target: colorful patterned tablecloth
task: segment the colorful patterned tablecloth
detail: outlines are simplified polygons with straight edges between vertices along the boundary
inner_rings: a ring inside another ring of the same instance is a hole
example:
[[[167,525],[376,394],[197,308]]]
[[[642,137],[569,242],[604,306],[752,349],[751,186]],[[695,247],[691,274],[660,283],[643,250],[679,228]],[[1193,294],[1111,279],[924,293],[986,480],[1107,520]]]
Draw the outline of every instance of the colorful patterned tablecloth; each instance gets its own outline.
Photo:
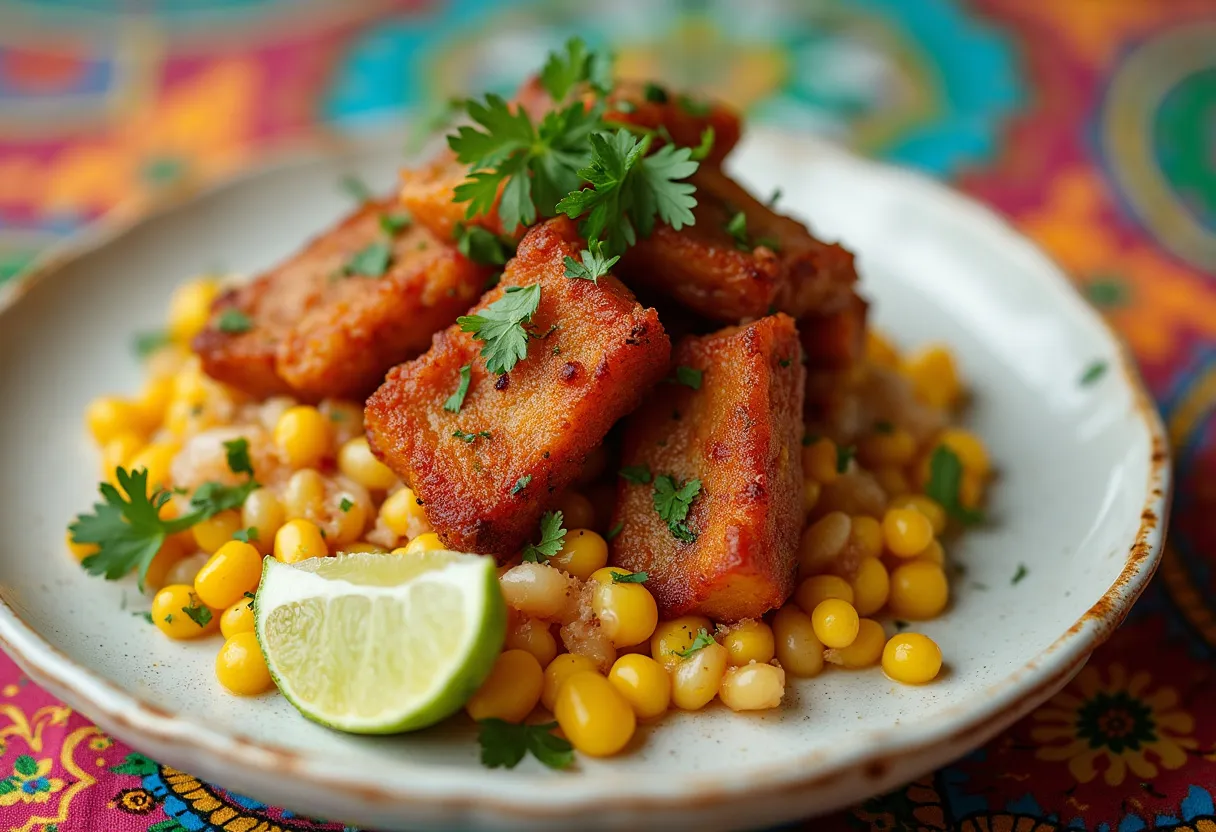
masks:
[[[628,0],[590,5],[541,0],[375,0],[337,3],[307,0],[0,0],[0,284],[16,279],[33,254],[121,204],[137,209],[172,188],[220,177],[304,136],[364,128],[473,88],[510,89],[542,52],[574,32],[615,48],[624,67],[723,94],[755,118],[833,134],[869,154],[930,171],[1002,210],[1060,261],[1135,350],[1165,417],[1178,463],[1174,519],[1161,571],[1126,623],[1063,692],[985,747],[929,776],[845,813],[794,828],[1021,830],[1216,830],[1216,318],[1216,2],[1209,0],[749,0],[746,13],[727,0],[668,3]],[[218,790],[125,748],[29,682],[0,655],[0,832],[166,832],[341,829]]]

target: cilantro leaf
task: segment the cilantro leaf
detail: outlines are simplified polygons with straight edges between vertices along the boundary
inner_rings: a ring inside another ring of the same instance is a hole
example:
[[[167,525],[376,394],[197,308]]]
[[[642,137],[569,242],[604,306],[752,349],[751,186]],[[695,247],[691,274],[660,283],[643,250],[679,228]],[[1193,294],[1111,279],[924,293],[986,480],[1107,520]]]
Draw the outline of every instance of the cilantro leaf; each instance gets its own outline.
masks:
[[[229,468],[233,473],[243,473],[253,476],[253,469],[249,454],[249,444],[246,438],[237,438],[223,443],[226,453],[226,461]]]
[[[514,243],[505,239],[480,226],[457,223],[455,230],[455,239],[459,252],[476,264],[503,266],[514,253]]]
[[[216,326],[219,331],[230,334],[240,334],[248,331],[253,328],[253,321],[247,314],[236,308],[227,308],[222,311],[216,320]]]
[[[504,767],[513,769],[530,751],[542,764],[555,769],[564,769],[571,765],[574,758],[573,747],[567,740],[554,734],[555,722],[537,725],[515,724],[494,717],[479,721],[478,741],[481,748],[481,763],[490,768]]]
[[[774,208],[783,195],[783,190],[779,187],[773,189],[773,191],[766,203],[769,208]]]
[[[666,474],[654,477],[653,503],[656,511],[668,525],[669,529],[676,538],[684,542],[692,542],[696,536],[683,522],[687,516],[692,502],[701,491],[701,482],[697,479],[690,480],[677,488],[673,477]]]
[[[691,151],[690,158],[695,161],[700,162],[709,156],[713,149],[715,142],[716,135],[713,127],[709,126],[704,129],[702,133],[699,145]]]
[[[610,269],[620,260],[619,254],[606,259],[603,255],[603,244],[598,240],[592,240],[587,251],[583,250],[580,255],[581,263],[568,256],[565,257],[565,277],[573,279],[584,279],[589,280],[598,285],[598,279],[608,274]]]
[[[644,571],[638,572],[627,572],[623,573],[612,571],[612,583],[643,583],[648,580],[648,573]]]
[[[368,245],[351,256],[347,262],[342,268],[342,274],[348,276],[382,277],[386,272],[392,258],[392,249],[390,243],[383,241],[377,241]]]
[[[237,486],[227,486],[214,481],[204,482],[197,488],[191,498],[190,505],[194,511],[188,516],[197,515],[191,524],[200,520],[209,518],[224,511],[241,507],[250,493],[259,488],[260,484],[251,479]]]
[[[682,94],[677,97],[677,103],[684,111],[690,115],[698,117],[705,117],[711,114],[711,107],[707,102],[697,101],[686,94]]]
[[[699,390],[701,386],[703,378],[703,370],[681,365],[676,367],[675,372],[675,381],[680,384],[695,390]]]
[[[539,305],[542,290],[539,284],[523,287],[508,287],[502,297],[478,314],[456,318],[462,331],[473,333],[474,338],[485,342],[480,354],[485,360],[487,369],[492,373],[499,374],[509,372],[519,360],[523,360],[527,355],[528,334],[523,325],[529,322]]]
[[[413,219],[407,212],[394,212],[380,215],[379,220],[380,227],[384,233],[391,237],[410,227],[413,223]]]
[[[340,187],[357,202],[361,203],[369,201],[372,197],[371,191],[365,183],[358,177],[352,174],[346,174],[340,181]]]
[[[1091,385],[1100,379],[1106,372],[1108,368],[1107,362],[1100,360],[1096,360],[1086,367],[1079,380],[1080,386],[1087,386]]]
[[[148,624],[154,624],[154,620],[152,615],[150,611],[146,611],[142,612],[138,612],[132,613],[134,616],[143,618]]]
[[[339,505],[341,511],[345,513],[350,511],[351,508],[355,505],[354,502],[347,497],[343,497]]]
[[[959,494],[964,470],[963,466],[956,453],[946,445],[937,445],[930,458],[930,476],[925,488],[925,494],[940,504],[949,515],[968,525],[983,521],[983,513],[962,505]]]
[[[1028,575],[1029,571],[1025,564],[1019,563],[1017,570],[1011,580],[1011,585],[1016,585]]]
[[[490,440],[493,437],[489,431],[481,431],[473,433],[463,432],[458,429],[453,432],[452,436],[461,440],[471,445],[477,438],[482,437]]]
[[[598,94],[605,95],[611,88],[611,57],[606,53],[589,51],[581,38],[573,37],[566,42],[564,53],[550,52],[540,75],[541,84],[555,101],[561,102],[577,84],[589,81]]]
[[[856,454],[856,447],[851,445],[838,445],[837,451],[836,469],[838,473],[845,473],[848,469],[850,463]]]
[[[636,484],[649,484],[653,478],[650,470],[646,464],[641,465],[626,466],[619,471],[619,475],[628,482]]]
[[[532,475],[526,475],[519,478],[511,490],[511,494],[514,495],[521,493],[528,485],[532,479]]]
[[[646,101],[653,103],[663,104],[668,102],[669,98],[668,94],[665,88],[654,82],[648,82],[644,85],[643,92],[643,96]]]
[[[471,365],[463,365],[459,371],[459,380],[457,389],[444,403],[443,407],[447,412],[458,413],[462,406],[470,384],[471,372]]]
[[[199,628],[204,628],[211,622],[213,615],[210,609],[204,605],[195,593],[191,592],[189,597],[190,601],[189,605],[181,609]]]
[[[107,580],[115,580],[136,569],[141,590],[148,567],[168,535],[187,529],[200,518],[189,515],[172,520],[160,519],[159,512],[172,495],[163,489],[148,496],[147,469],[129,471],[120,467],[116,470],[117,487],[108,482],[100,483],[99,490],[104,501],[94,504],[92,514],[78,515],[68,529],[75,544],[95,544],[99,547],[97,552],[83,559],[82,566],[91,575],[105,575]]]
[[[715,643],[715,639],[709,634],[706,628],[703,627],[699,629],[697,634],[690,646],[684,650],[672,651],[678,656],[682,658],[687,658],[693,654]]]
[[[526,562],[541,562],[545,559],[555,556],[560,550],[567,532],[563,525],[563,514],[559,511],[549,511],[542,515],[540,523],[541,539],[539,543],[526,546],[523,551],[522,560]]]
[[[607,532],[605,536],[605,540],[610,542],[618,536],[623,529],[623,521],[617,521]]]
[[[162,348],[172,343],[172,339],[166,330],[137,333],[133,341],[133,348],[137,356],[142,359],[147,358]]]
[[[746,215],[741,211],[737,211],[724,226],[725,231],[734,239],[737,248],[744,251],[752,251],[752,246],[748,235]]]
[[[242,530],[239,530],[233,534],[233,539],[248,543],[259,540],[259,530],[255,527],[250,527]]]

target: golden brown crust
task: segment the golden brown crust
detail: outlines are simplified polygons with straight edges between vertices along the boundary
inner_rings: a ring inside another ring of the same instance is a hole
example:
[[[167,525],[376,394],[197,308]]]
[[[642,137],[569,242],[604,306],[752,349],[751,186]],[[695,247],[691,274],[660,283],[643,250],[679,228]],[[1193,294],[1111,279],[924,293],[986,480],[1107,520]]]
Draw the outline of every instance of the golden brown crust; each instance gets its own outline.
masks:
[[[646,465],[654,476],[671,475],[678,485],[699,478],[702,490],[692,503],[686,524],[697,537],[689,543],[679,541],[653,507],[654,485],[620,482],[614,520],[622,529],[612,543],[612,562],[630,570],[648,572],[647,586],[657,599],[663,618],[698,612],[721,622],[759,616],[784,602],[793,589],[798,537],[802,522],[800,448],[805,371],[798,359],[799,340],[793,319],[780,313],[744,326],[729,328],[709,336],[685,338],[676,348],[672,362],[704,371],[699,390],[676,384],[662,384],[639,411],[627,420],[622,465]]]
[[[577,256],[583,244],[572,221],[560,217],[533,228],[522,241],[516,257],[507,265],[500,286],[488,292],[470,313],[475,315],[503,296],[506,287],[539,284],[543,289],[531,329],[539,336],[529,342],[528,356],[502,377],[488,373],[480,354],[483,343],[454,325],[437,334],[429,352],[391,371],[385,384],[368,400],[365,423],[372,450],[415,490],[444,545],[460,551],[512,555],[534,532],[540,515],[577,474],[586,454],[601,442],[613,423],[635,407],[645,392],[666,372],[671,346],[654,310],[641,308],[626,287],[610,275],[594,282],[565,278],[564,258]],[[471,364],[471,382],[459,413],[446,412],[442,405],[457,388],[460,368]],[[452,435],[458,430],[466,434],[491,433],[468,442]]]
[[[383,277],[342,276],[342,269],[352,256],[370,244],[388,239],[379,218],[394,208],[389,202],[369,202],[308,244],[303,250],[247,285],[228,292],[217,301],[211,325],[193,343],[209,375],[259,397],[286,393],[311,402],[328,396],[360,398],[375,388],[388,368],[427,349],[432,333],[455,320],[481,292],[488,274],[418,224],[396,234],[392,241],[392,259]],[[225,333],[216,328],[219,314],[232,307],[247,314],[254,327],[245,333]]]
[[[466,217],[467,203],[454,202],[454,189],[468,178],[468,165],[458,162],[454,153],[445,149],[432,161],[416,168],[404,169],[400,172],[401,187],[399,193],[401,204],[420,222],[441,240],[453,241],[457,224],[478,225],[498,234],[504,233],[498,216],[496,203],[490,211],[470,220]]]

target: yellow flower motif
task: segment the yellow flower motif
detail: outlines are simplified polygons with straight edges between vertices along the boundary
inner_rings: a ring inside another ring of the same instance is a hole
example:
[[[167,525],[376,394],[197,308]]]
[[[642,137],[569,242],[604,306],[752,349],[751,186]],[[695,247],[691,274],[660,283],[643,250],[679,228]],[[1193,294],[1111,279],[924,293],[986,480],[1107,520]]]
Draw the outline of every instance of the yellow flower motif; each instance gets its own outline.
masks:
[[[1166,769],[1177,769],[1187,761],[1187,749],[1196,749],[1197,741],[1191,737],[1195,722],[1190,714],[1177,708],[1178,696],[1173,688],[1162,687],[1150,692],[1151,678],[1147,672],[1138,672],[1129,678],[1122,664],[1109,665],[1106,683],[1097,667],[1087,666],[1069,686],[1033,714],[1032,739],[1041,746],[1035,754],[1038,759],[1058,762],[1067,761],[1069,770],[1079,783],[1088,783],[1097,776],[1099,759],[1105,759],[1104,778],[1107,785],[1116,786],[1123,782],[1129,769],[1143,781],[1158,775],[1158,763]]]
[[[108,749],[113,745],[113,741],[108,737],[103,735],[99,735],[89,740],[89,749],[96,751],[103,751]]]
[[[37,760],[27,755],[22,755],[15,760],[13,774],[0,781],[0,807],[14,805],[20,802],[29,803],[46,803],[51,795],[62,790],[65,786],[63,779],[47,777],[53,766],[52,759]]]

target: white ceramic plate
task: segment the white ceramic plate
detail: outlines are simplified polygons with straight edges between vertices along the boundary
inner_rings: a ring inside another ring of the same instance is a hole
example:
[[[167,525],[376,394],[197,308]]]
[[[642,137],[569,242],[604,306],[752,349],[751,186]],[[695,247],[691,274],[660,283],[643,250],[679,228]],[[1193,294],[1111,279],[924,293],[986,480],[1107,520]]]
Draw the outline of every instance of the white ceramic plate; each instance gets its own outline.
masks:
[[[575,772],[554,773],[529,760],[514,771],[482,769],[472,725],[459,719],[419,734],[379,740],[342,736],[305,721],[278,695],[244,700],[221,693],[211,671],[217,643],[170,644],[131,611],[148,608],[132,584],[88,579],[64,550],[64,526],[94,499],[97,459],[81,426],[81,409],[95,394],[135,389],[139,372],[129,346],[133,331],[157,328],[174,284],[209,267],[255,272],[289,253],[350,206],[335,185],[347,171],[387,185],[401,160],[394,143],[345,155],[333,153],[261,173],[187,202],[47,269],[0,318],[0,398],[6,409],[0,428],[0,599],[0,641],[34,679],[122,739],[157,759],[261,800],[377,828],[600,828],[666,824],[704,829],[762,825],[827,811],[904,782],[977,746],[1061,688],[1138,597],[1159,560],[1168,494],[1166,447],[1157,418],[1114,337],[1046,258],[990,212],[924,178],[861,160],[811,140],[757,132],[736,153],[734,168],[760,193],[781,186],[785,208],[810,220],[817,233],[855,248],[876,321],[905,345],[940,339],[954,346],[977,399],[968,422],[987,439],[1003,475],[992,490],[991,523],[952,546],[952,556],[967,567],[948,614],[922,628],[941,645],[948,667],[934,684],[919,688],[894,685],[877,672],[834,672],[793,684],[780,711],[740,717],[717,704],[698,714],[675,714],[640,732],[636,750],[612,761],[580,760]],[[1078,380],[1095,359],[1110,365],[1098,383],[1083,387]]]

